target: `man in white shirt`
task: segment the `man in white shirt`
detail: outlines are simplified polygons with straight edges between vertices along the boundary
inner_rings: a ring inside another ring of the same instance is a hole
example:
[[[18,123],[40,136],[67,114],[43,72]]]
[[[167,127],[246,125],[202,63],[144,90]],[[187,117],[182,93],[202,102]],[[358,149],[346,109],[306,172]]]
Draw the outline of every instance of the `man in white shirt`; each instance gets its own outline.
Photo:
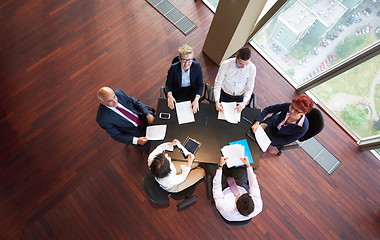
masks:
[[[263,205],[260,192],[260,189],[255,175],[247,157],[241,158],[246,167],[246,170],[244,167],[226,168],[222,170],[227,158],[221,157],[213,182],[213,196],[217,210],[218,210],[222,217],[229,221],[242,221],[250,219],[259,214],[262,210]]]
[[[152,174],[163,189],[167,191],[172,193],[179,192],[191,186],[196,183],[200,180],[204,178],[205,172],[203,168],[198,167],[198,163],[194,164],[193,162],[195,158],[193,154],[190,154],[187,159],[187,163],[179,161],[172,161],[171,159],[165,151],[173,151],[174,147],[179,141],[175,139],[171,142],[162,143],[158,146],[152,151],[148,157],[148,166],[150,169]]]
[[[214,94],[216,107],[217,111],[223,111],[223,105],[219,102],[237,102],[237,108],[238,112],[241,112],[247,104],[252,95],[256,73],[256,68],[254,64],[250,61],[251,55],[251,51],[247,48],[242,48],[238,50],[236,57],[228,59],[223,61],[219,69],[215,80],[214,89]]]

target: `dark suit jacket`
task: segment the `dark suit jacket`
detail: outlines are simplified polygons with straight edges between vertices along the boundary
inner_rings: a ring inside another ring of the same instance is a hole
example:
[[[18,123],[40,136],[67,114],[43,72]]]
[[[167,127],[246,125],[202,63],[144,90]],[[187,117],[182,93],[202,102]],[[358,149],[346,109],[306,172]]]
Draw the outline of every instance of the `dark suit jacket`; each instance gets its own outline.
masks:
[[[100,103],[98,110],[96,120],[99,125],[115,140],[119,142],[128,144],[132,144],[133,137],[138,137],[145,136],[145,128],[136,127],[129,121],[107,107],[101,104]],[[118,102],[133,112],[137,114],[142,121],[147,124],[146,115],[150,113],[147,106],[138,100],[125,94],[121,89],[118,88],[114,90],[115,94],[118,98]]]
[[[282,104],[278,104],[274,105],[264,108],[262,112],[258,116],[255,120],[261,122],[267,123],[268,127],[264,130],[267,134],[271,141],[271,145],[276,146],[286,145],[295,141],[302,137],[306,132],[309,128],[309,122],[306,116],[302,127],[298,125],[298,121],[296,124],[288,124],[284,126],[279,130],[277,128],[278,124],[280,124],[285,118],[291,104],[292,103],[284,103]],[[263,121],[264,118],[272,112],[272,116]]]
[[[168,72],[167,78],[165,86],[166,86],[166,91],[168,92],[172,92],[174,97],[176,97],[176,93],[178,92],[181,87],[182,77],[181,64],[182,63],[179,62],[172,64]],[[190,68],[190,85],[193,89],[194,93],[194,98],[196,94],[197,94],[202,97],[203,89],[203,79],[202,70],[199,62],[195,61],[194,60]]]

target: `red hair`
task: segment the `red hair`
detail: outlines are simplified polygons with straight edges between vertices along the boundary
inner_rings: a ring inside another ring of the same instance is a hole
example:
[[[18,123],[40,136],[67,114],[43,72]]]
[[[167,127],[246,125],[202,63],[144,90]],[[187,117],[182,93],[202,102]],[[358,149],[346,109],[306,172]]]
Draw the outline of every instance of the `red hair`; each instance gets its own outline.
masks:
[[[309,96],[305,95],[301,95],[292,100],[293,105],[294,104],[298,106],[296,107],[301,111],[305,113],[309,113],[313,108],[314,103],[312,99]]]

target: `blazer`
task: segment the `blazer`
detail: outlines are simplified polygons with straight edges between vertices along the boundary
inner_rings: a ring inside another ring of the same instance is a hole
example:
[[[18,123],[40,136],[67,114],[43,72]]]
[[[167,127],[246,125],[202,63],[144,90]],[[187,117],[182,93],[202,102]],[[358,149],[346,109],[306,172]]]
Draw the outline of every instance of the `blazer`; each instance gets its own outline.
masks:
[[[271,141],[271,146],[279,146],[286,145],[295,141],[302,137],[306,133],[309,128],[309,122],[306,116],[305,117],[302,127],[298,125],[299,120],[294,124],[290,124],[284,125],[279,131],[277,128],[278,124],[280,124],[285,118],[291,104],[292,103],[283,103],[274,105],[264,108],[262,112],[258,116],[255,120],[261,122],[268,124],[268,128],[264,129]],[[264,120],[267,115],[272,113],[272,116]]]
[[[167,92],[172,92],[174,97],[178,91],[181,87],[182,77],[181,63],[179,62],[175,62],[177,63],[172,64],[168,72],[167,78],[165,86]],[[193,88],[194,92],[194,98],[196,94],[197,94],[202,97],[203,89],[203,79],[202,70],[199,62],[195,61],[194,60],[190,68],[190,86]]]
[[[133,137],[140,137],[145,135],[145,128],[137,127],[132,124],[132,123],[104,105],[100,104],[98,110],[97,114],[96,121],[114,140],[119,142],[128,144],[132,144]],[[142,121],[147,125],[146,115],[150,114],[147,106],[138,100],[125,94],[121,89],[117,88],[114,91],[119,103],[133,112],[137,114]]]

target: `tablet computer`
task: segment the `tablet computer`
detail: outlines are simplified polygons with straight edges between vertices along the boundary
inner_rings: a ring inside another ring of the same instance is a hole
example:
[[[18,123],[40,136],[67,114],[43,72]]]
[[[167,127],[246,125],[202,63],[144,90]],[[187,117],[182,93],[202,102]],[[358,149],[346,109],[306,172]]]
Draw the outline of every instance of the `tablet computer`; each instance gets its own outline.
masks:
[[[190,152],[193,154],[195,154],[201,145],[201,143],[192,138],[188,137],[187,137],[184,143],[184,147]]]

